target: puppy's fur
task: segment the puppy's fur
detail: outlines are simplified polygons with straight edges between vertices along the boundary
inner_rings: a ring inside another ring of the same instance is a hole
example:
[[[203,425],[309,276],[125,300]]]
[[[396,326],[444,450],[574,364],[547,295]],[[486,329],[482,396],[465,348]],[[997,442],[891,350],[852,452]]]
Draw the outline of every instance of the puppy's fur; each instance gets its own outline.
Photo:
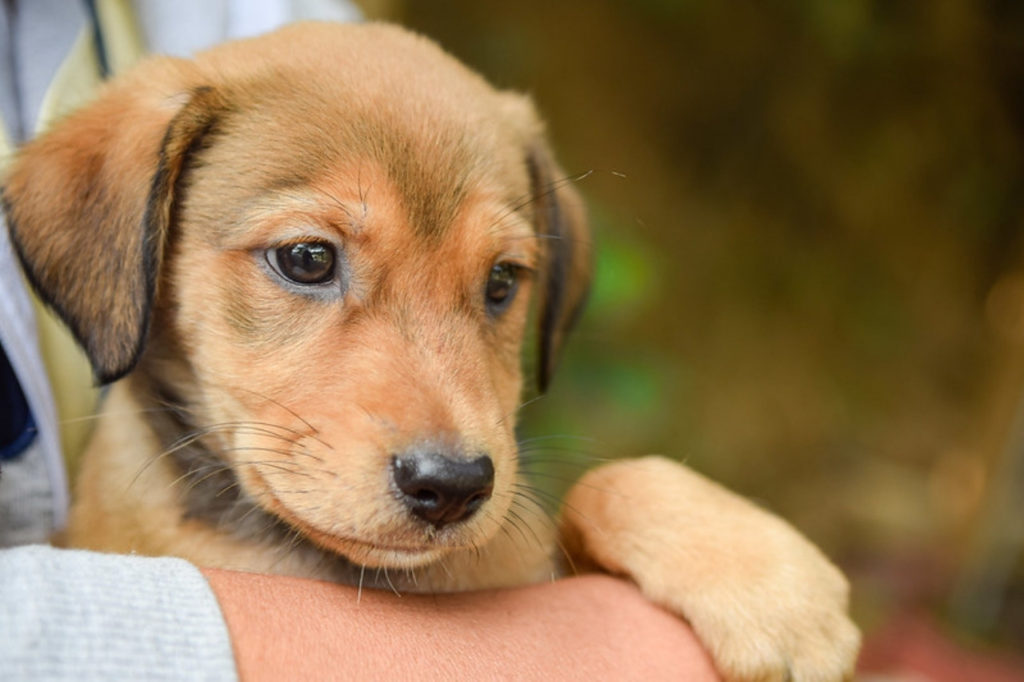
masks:
[[[615,463],[589,473],[569,494],[560,537],[518,480],[514,420],[523,382],[519,363],[531,296],[538,300],[540,385],[545,386],[587,290],[590,273],[589,242],[581,202],[552,159],[532,105],[521,96],[495,91],[428,41],[392,27],[309,24],[217,48],[191,61],[155,58],[108,85],[95,102],[23,149],[5,181],[4,199],[11,235],[30,281],[81,341],[101,382],[114,382],[82,467],[69,535],[73,545],[111,551],[178,555],[205,565],[315,577],[408,590],[459,590],[523,584],[559,574],[566,552],[576,564],[628,575],[654,600],[688,619],[729,679],[834,680],[850,675],[859,635],[846,616],[847,583],[820,553],[785,524],[675,463],[657,458]],[[479,509],[450,523],[430,523],[410,512],[409,500],[395,490],[396,460],[426,450],[461,463],[485,456],[493,463],[493,487],[478,496]],[[337,254],[330,281],[309,285],[282,276],[276,253],[295,244],[319,244]],[[486,300],[491,269],[506,262],[515,287],[499,307]]]

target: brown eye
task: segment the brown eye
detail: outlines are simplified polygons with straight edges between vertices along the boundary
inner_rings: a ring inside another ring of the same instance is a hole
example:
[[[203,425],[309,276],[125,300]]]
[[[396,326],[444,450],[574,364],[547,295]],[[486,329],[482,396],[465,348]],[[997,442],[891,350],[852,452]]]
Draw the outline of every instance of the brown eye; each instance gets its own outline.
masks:
[[[510,263],[499,263],[492,266],[485,290],[486,303],[488,311],[492,316],[496,316],[505,310],[514,298],[518,283],[518,267]]]
[[[334,277],[336,257],[334,247],[329,244],[318,242],[302,242],[276,248],[273,252],[274,265],[280,274],[289,280],[298,284],[308,285],[326,283]]]

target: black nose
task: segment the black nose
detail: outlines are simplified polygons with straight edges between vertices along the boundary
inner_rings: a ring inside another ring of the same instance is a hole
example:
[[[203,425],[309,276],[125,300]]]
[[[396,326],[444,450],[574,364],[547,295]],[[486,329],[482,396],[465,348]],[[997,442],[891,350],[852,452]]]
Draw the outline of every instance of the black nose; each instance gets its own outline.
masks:
[[[493,463],[487,455],[472,460],[458,459],[433,451],[417,451],[392,458],[392,476],[402,501],[412,513],[439,528],[445,525],[464,520],[473,514],[491,495],[494,477]]]

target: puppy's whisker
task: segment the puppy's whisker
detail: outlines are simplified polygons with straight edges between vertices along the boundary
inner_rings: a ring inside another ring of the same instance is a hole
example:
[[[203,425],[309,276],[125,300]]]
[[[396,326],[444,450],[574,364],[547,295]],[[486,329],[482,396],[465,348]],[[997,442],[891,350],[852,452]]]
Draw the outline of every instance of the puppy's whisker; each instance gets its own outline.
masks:
[[[548,443],[533,442],[521,444],[518,451],[520,468],[521,471],[528,471],[530,467],[540,464],[556,464],[561,466],[577,468],[591,466],[595,464],[619,461],[619,458],[607,457],[592,451],[582,450],[577,447],[571,447]]]
[[[545,498],[553,500],[561,508],[563,517],[567,511],[571,513],[579,520],[585,522],[597,532],[602,535],[606,534],[603,528],[587,515],[582,512],[576,507],[566,502],[557,496],[551,494],[539,488],[531,486],[520,486],[520,484],[514,484],[524,492],[528,491],[532,495],[537,495],[541,498]],[[606,494],[612,494],[612,491],[588,485],[587,487],[594,490],[602,491]],[[620,495],[618,496],[628,499],[626,496]]]
[[[361,205],[363,213],[363,218],[365,219],[368,213],[367,197],[369,192],[372,188],[372,184],[364,190],[362,180],[362,174],[363,166],[361,162],[357,169],[357,190],[359,201]]]
[[[237,446],[223,449],[220,451],[225,453],[234,452],[259,452],[270,453],[287,456],[291,453],[267,447],[243,446]],[[285,460],[272,463],[268,461],[258,462],[260,465],[270,466],[303,475],[309,475],[302,471],[302,467],[297,463]],[[236,466],[247,462],[235,462]],[[286,465],[294,468],[288,469],[285,468]]]
[[[327,191],[318,188],[316,190],[319,195],[327,199],[340,210],[342,211],[354,227],[359,222],[356,216],[351,211],[338,197]]]
[[[170,483],[168,487],[173,487],[185,480],[190,484],[183,490],[190,491],[220,473],[227,471],[233,472],[236,465],[243,465],[264,466],[279,469],[273,472],[263,472],[267,475],[278,474],[300,475],[307,476],[304,472],[290,470],[271,462],[255,460],[249,461],[237,462],[233,465],[225,462],[219,462],[195,466],[191,467]],[[219,492],[218,496],[235,486],[240,486],[238,480],[234,478],[233,482]]]
[[[185,489],[186,491],[196,487],[216,475],[226,471],[233,472],[234,468],[229,463],[217,463],[209,464],[191,467],[172,482],[171,487],[181,481],[188,480],[189,486]],[[204,474],[197,478],[198,474]],[[234,483],[237,484],[237,478]]]
[[[537,501],[524,494],[517,492],[513,492],[511,503],[526,512],[531,513],[543,521],[553,526],[557,525],[553,514]]]
[[[596,438],[570,434],[546,434],[548,435],[535,436],[519,440],[517,444],[521,446],[537,442],[556,440],[575,440],[593,443],[597,442]]]
[[[145,463],[141,466],[127,486],[127,490],[130,490],[144,473],[154,464],[158,461],[190,446],[202,438],[206,434],[201,432],[197,433],[196,432],[184,435],[176,440],[166,449],[155,456],[148,458]]]
[[[355,407],[371,421],[380,425],[392,431],[396,430],[395,424],[388,419],[377,415],[361,404],[355,402]]]
[[[215,474],[231,468],[226,465],[205,465],[207,466],[198,467],[182,474],[171,481],[168,485],[169,488],[173,488],[183,481],[188,481],[190,485],[184,489],[187,491],[196,486],[200,481],[191,480],[193,476],[208,469],[214,469],[213,473]]]
[[[543,547],[544,544],[536,533],[531,524],[527,523],[526,520],[510,507],[507,513],[513,519],[514,523],[517,527],[521,524],[523,526],[527,529],[538,547]],[[527,545],[529,546],[529,541],[527,541]]]
[[[510,493],[514,496],[518,495],[532,502],[536,505],[546,510],[546,513],[554,514],[552,507],[552,501],[543,499],[538,495],[538,491],[532,488],[523,488],[516,486]]]
[[[499,419],[496,423],[496,425],[501,425],[508,419],[514,416],[523,409],[539,401],[546,396],[542,394],[522,402],[518,405],[510,412]]]
[[[508,526],[510,524],[503,524],[499,526],[499,530],[509,541],[513,545],[517,544],[516,540]]]
[[[439,564],[440,566],[450,580],[454,581],[455,580],[454,576],[451,571],[448,560],[447,556],[442,558]]]
[[[616,497],[624,501],[631,501],[636,499],[633,496],[626,493],[616,491],[612,489],[583,482],[570,477],[563,477],[556,474],[548,474],[541,472],[531,472],[530,475],[560,482],[568,483],[601,493],[609,496]],[[538,488],[534,488],[538,492],[543,492]],[[551,495],[556,498],[558,497]]]
[[[584,451],[577,448],[545,444],[536,444],[519,450],[520,462],[526,464],[540,462],[555,462],[569,464],[583,463],[588,464],[618,461],[619,458],[609,458],[593,452]]]
[[[218,433],[226,432],[237,433],[247,433],[248,424],[258,424],[268,426],[259,422],[226,422],[205,427],[184,435],[178,439],[167,449],[155,457],[149,459],[138,471],[129,485],[130,488],[142,476],[145,471],[157,461],[182,450],[192,445],[204,437]],[[244,450],[268,452],[287,457],[297,454],[310,457],[322,463],[323,459],[305,450],[284,450],[266,447],[248,446],[238,446],[231,448],[220,448],[220,452],[244,451]],[[278,438],[294,445],[294,441],[268,430],[252,427],[252,433]],[[221,470],[231,469],[230,465],[225,464]],[[298,432],[292,431],[299,436],[303,436]],[[284,429],[288,427],[277,427]]]
[[[556,538],[556,545],[564,558],[569,568],[569,573],[574,576],[582,575],[574,562],[572,554],[561,540]]]
[[[538,517],[542,522],[547,523],[555,532],[555,543],[559,551],[566,561],[572,575],[578,575],[579,573],[571,554],[559,538],[559,526],[558,521],[554,514],[548,510],[547,506],[529,495],[524,491],[516,491],[514,494],[513,503]],[[552,568],[556,570],[557,566],[553,564]]]
[[[517,482],[513,484],[514,489],[521,491],[524,494],[528,493],[533,496],[533,500],[539,504],[545,503],[544,506],[556,509],[560,508],[567,509],[571,509],[571,506],[567,505],[561,497],[553,494],[540,488]]]
[[[539,471],[529,471],[523,470],[523,473],[528,475],[532,479],[542,479],[552,481],[559,483],[565,483],[570,484],[576,481],[579,476],[575,475],[567,476],[554,473]]]
[[[391,580],[388,571],[388,567],[384,565],[383,570],[385,579],[389,587],[396,596],[400,598],[403,596],[397,589]]]
[[[311,433],[310,437],[314,438],[330,449],[334,449],[330,444],[318,438],[320,432],[309,422],[289,407],[271,397],[254,390],[242,387],[232,387],[233,390],[239,390],[247,392],[275,405],[288,413],[307,427]]]
[[[302,541],[301,533],[295,529],[291,529],[287,534],[285,540],[281,545],[277,553],[277,557],[272,566],[276,567],[286,560],[292,552]]]
[[[546,185],[544,189],[538,192],[526,195],[510,207],[495,220],[490,227],[494,227],[510,215],[535,202],[541,199],[549,196],[566,185],[579,182],[589,177],[594,172],[593,168],[588,170],[574,175],[566,176],[552,181]]]
[[[520,241],[560,241],[566,238],[565,236],[556,234],[531,234],[512,237],[508,239],[509,242]],[[578,242],[576,243],[591,244],[591,242],[576,241]]]
[[[219,489],[215,495],[216,498],[222,497],[226,493],[236,487],[240,487],[240,484],[236,481],[228,484]],[[252,508],[256,508],[255,506]]]
[[[129,417],[138,416],[146,414],[157,414],[172,411],[172,408],[142,408],[135,410],[119,410],[115,412],[99,412],[87,415],[58,420],[58,425],[68,425],[86,422],[97,421],[105,416],[116,417]]]
[[[188,485],[183,488],[183,492],[187,493],[194,489],[198,486],[222,472],[230,469],[230,467],[224,466],[225,467],[215,468],[205,475],[196,479],[191,479],[188,475],[184,475],[171,484],[172,486],[179,481],[186,480]],[[229,490],[235,487],[240,487],[239,483],[236,479],[232,479],[232,481],[220,489],[213,497],[219,497]]]
[[[524,523],[523,519],[519,516],[510,508],[506,513],[506,525],[508,525],[515,529],[519,534],[526,546],[530,547],[530,541],[523,530],[520,526],[520,523]]]
[[[246,512],[242,514],[242,516],[238,518],[238,523],[242,523],[255,513],[260,513],[264,512],[263,508],[254,502]],[[273,527],[274,523],[272,522],[268,522],[263,529],[268,530]],[[235,485],[238,485],[236,481]]]
[[[537,192],[526,195],[504,215],[515,212],[541,199],[549,197],[560,189],[567,185],[582,181],[587,178],[593,173],[593,168],[581,173],[562,177],[551,181],[544,188]]]
[[[299,450],[292,450],[290,454],[298,455],[312,459],[324,465],[325,460],[309,451],[309,449],[305,447]]]
[[[221,422],[204,428],[211,429],[221,429],[228,431],[236,429],[241,433],[265,435],[290,442],[295,442],[304,437],[309,437],[307,433],[278,424],[269,422],[251,421],[243,421]],[[275,431],[275,429],[290,434],[294,439]]]

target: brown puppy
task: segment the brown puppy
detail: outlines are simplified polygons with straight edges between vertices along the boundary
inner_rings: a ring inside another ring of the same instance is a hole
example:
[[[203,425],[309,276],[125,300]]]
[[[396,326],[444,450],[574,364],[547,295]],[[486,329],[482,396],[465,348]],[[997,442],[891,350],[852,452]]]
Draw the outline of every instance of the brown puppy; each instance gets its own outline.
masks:
[[[204,565],[316,577],[405,590],[464,590],[545,580],[561,572],[563,550],[577,563],[631,576],[652,599],[689,619],[728,679],[838,680],[850,674],[860,638],[846,616],[847,582],[819,552],[785,524],[675,463],[656,458],[612,464],[592,472],[570,492],[559,551],[555,530],[518,483],[514,419],[523,384],[519,360],[531,295],[540,301],[540,385],[545,386],[587,289],[591,254],[580,201],[550,157],[535,111],[523,97],[495,91],[428,41],[391,27],[312,24],[210,50],[193,61],[154,59],[107,86],[96,101],[23,149],[5,181],[4,199],[12,237],[31,282],[76,333],[102,382],[114,382],[79,479],[69,538],[74,545],[103,550],[182,556]]]

